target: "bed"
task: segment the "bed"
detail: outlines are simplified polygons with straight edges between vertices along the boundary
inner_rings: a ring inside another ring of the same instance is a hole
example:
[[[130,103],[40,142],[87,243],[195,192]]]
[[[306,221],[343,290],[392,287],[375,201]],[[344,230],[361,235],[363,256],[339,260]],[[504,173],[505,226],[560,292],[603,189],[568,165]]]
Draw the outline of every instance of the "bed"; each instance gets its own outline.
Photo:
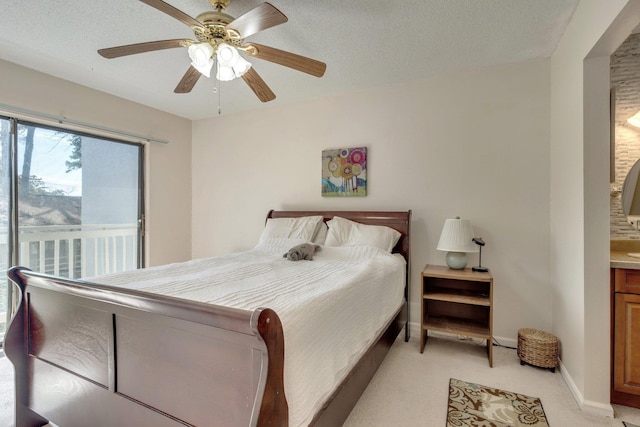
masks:
[[[396,255],[379,255],[380,262],[396,262],[392,258],[402,257],[402,284],[400,304],[382,317],[383,321],[344,368],[336,367],[336,382],[299,415],[304,386],[292,386],[301,351],[293,332],[306,328],[305,319],[289,313],[279,297],[270,299],[268,305],[249,308],[236,304],[212,304],[207,298],[188,299],[157,291],[162,285],[142,286],[146,279],[136,279],[126,287],[95,282],[118,283],[122,276],[96,278],[96,282],[73,280],[36,273],[20,267],[13,267],[8,274],[19,289],[19,303],[5,335],[5,351],[16,370],[16,426],[41,426],[50,421],[62,427],[85,426],[235,426],[342,425],[403,327],[408,341],[408,285],[411,211],[394,212],[344,211],[270,211],[267,216],[267,226],[285,218],[299,219],[320,216],[323,223],[343,219],[367,226],[384,226],[397,231],[399,237],[391,252]],[[357,249],[324,247],[314,261],[288,262],[277,255],[279,267],[323,270],[322,262],[340,263],[341,251],[382,252],[375,248]],[[324,320],[332,329],[340,346],[364,334],[360,332],[349,338],[350,327],[334,327],[340,313],[351,312],[338,304],[338,313],[329,311]],[[273,240],[254,249],[259,256],[280,251],[291,242]],[[190,286],[197,281],[190,271],[197,271],[199,260],[178,266],[185,274],[180,280]],[[318,346],[311,352],[321,351],[326,344],[315,340],[317,334],[305,332],[309,336],[309,346]],[[230,271],[221,276],[231,283],[236,279]],[[166,267],[156,267],[155,275],[162,278]],[[303,283],[306,276],[299,274],[289,280]],[[309,302],[307,309],[332,305]],[[340,298],[324,296],[325,300],[340,303]],[[259,259],[253,265],[262,266]]]

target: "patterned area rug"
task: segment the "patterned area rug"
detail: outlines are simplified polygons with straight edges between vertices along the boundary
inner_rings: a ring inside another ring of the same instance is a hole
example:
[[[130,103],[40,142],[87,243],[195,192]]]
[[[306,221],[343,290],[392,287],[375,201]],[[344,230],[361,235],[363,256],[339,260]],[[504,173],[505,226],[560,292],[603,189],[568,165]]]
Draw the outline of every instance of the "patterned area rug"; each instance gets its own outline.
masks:
[[[447,427],[461,427],[465,426],[490,427],[549,427],[540,399],[520,394],[466,382],[451,378],[449,386],[449,395],[447,421]]]

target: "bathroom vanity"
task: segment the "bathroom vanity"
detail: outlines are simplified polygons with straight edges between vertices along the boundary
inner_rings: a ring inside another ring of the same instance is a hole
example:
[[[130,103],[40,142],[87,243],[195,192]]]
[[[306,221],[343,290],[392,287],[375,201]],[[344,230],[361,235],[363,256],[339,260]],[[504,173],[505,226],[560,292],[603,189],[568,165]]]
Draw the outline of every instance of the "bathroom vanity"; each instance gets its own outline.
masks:
[[[611,403],[640,408],[640,241],[629,240],[625,241],[611,241],[611,320],[612,330]]]

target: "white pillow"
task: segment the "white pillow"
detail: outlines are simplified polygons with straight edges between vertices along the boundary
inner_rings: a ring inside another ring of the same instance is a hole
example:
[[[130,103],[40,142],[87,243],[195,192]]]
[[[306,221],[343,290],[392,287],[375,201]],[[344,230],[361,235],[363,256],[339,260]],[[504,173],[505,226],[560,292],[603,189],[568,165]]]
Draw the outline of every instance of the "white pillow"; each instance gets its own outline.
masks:
[[[328,228],[324,220],[320,225],[319,229],[316,235],[313,240],[313,244],[323,245],[325,244],[326,236],[327,238]]]
[[[305,216],[307,217],[289,218],[269,218],[260,237],[260,242],[273,238],[292,238],[301,239],[310,242],[314,239],[323,221],[323,216]]]
[[[370,245],[391,252],[397,243],[402,234],[398,231],[386,226],[367,225],[359,223],[337,216],[327,222],[329,228],[325,244],[327,246],[349,246]]]

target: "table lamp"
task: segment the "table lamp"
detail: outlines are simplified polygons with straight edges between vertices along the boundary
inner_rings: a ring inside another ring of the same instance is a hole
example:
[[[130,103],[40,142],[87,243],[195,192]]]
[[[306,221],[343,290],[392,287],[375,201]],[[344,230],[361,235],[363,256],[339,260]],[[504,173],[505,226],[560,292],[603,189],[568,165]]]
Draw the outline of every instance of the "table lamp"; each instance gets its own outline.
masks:
[[[436,250],[447,251],[447,254],[445,258],[447,266],[452,269],[460,270],[465,268],[468,262],[466,252],[478,252],[477,246],[472,241],[474,236],[472,227],[470,221],[461,219],[457,217],[453,219],[446,219]]]

